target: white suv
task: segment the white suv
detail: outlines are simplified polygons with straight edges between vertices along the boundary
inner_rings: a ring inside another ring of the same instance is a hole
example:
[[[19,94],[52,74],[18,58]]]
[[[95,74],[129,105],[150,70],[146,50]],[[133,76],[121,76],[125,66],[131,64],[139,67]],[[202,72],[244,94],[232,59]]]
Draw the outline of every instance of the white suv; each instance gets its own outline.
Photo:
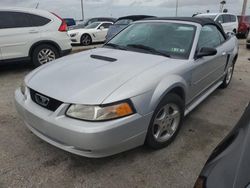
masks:
[[[32,60],[35,66],[38,66],[42,64],[46,63],[71,52],[72,48],[70,39],[67,33],[67,25],[61,18],[54,14],[46,11],[36,9],[16,8],[0,8],[0,62],[4,61],[28,60]]]
[[[198,17],[205,17],[213,19],[215,21],[219,22],[222,26],[224,30],[226,33],[230,32],[234,32],[236,34],[238,30],[238,24],[239,26],[238,20],[236,15],[225,13],[207,13],[203,14],[199,14],[195,16]]]

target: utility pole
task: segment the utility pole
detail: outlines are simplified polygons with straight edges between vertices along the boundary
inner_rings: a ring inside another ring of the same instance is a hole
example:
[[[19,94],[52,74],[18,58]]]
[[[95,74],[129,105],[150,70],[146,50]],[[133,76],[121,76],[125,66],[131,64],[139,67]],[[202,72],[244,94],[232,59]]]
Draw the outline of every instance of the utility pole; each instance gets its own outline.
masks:
[[[39,1],[36,6],[36,10],[39,6]]]
[[[81,0],[81,10],[82,16],[82,20],[84,20],[84,13],[83,4],[83,0]]]
[[[176,11],[175,16],[177,17],[178,16],[178,12],[179,0],[176,0]]]
[[[223,12],[224,5],[226,4],[226,0],[222,0],[220,3],[220,12]]]
[[[242,11],[241,15],[244,16],[246,12],[247,4],[247,0],[244,0],[243,3]]]

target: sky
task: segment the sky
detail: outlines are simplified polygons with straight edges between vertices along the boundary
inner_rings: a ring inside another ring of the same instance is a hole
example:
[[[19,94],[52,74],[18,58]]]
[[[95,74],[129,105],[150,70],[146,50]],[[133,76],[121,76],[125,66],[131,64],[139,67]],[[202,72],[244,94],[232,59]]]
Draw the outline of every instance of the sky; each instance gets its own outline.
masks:
[[[144,14],[158,16],[175,16],[176,0],[83,0],[84,6],[84,17],[87,18],[104,16],[113,17],[119,17],[127,15],[136,14]],[[77,19],[81,19],[81,0],[0,0],[0,7],[5,6],[9,6],[28,7],[32,8],[36,7],[36,6],[39,1],[39,8],[47,10],[55,13],[59,15],[64,18],[69,17]],[[208,9],[211,12],[219,12],[219,2],[222,0],[178,0],[179,4],[178,12],[178,16],[191,16],[197,12],[206,12]],[[240,14],[242,8],[243,0],[228,0],[225,7],[232,13],[236,14]],[[250,1],[248,0],[247,10],[247,14],[250,14]]]

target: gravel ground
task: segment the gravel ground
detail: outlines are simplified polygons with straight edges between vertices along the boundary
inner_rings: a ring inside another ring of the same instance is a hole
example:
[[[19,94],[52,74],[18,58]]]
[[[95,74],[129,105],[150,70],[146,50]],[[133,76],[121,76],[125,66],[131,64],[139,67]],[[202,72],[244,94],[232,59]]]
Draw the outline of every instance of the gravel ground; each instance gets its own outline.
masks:
[[[56,148],[46,143],[38,138],[29,131],[16,113],[13,100],[14,91],[20,84],[27,73],[33,68],[27,64],[19,63],[0,66],[0,166],[0,188],[5,187],[105,187],[109,188],[116,187],[170,187],[179,188],[192,187],[200,171],[207,159],[209,155],[215,147],[232,128],[239,119],[249,99],[250,87],[250,62],[246,59],[250,57],[250,53],[245,48],[244,41],[241,41],[239,58],[236,65],[234,77],[231,84],[227,89],[223,90],[218,89],[197,108],[185,118],[185,122],[176,141],[167,148],[157,151],[151,151],[144,147],[140,147],[111,157],[100,159],[91,159],[74,155]]]

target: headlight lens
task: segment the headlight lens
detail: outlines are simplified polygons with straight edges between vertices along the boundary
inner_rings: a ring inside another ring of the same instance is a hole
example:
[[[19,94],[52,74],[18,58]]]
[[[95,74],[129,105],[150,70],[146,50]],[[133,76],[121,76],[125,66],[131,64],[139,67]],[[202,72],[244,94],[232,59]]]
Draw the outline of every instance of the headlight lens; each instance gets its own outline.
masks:
[[[132,114],[135,113],[132,103],[129,101],[130,102],[125,101],[127,102],[120,102],[115,104],[100,106],[94,106],[84,105],[72,104],[69,108],[66,113],[67,116],[78,119],[90,121],[102,121],[115,119],[127,116]]]
[[[76,37],[74,36],[78,35],[78,33],[74,33],[69,35],[71,36],[69,37]]]

